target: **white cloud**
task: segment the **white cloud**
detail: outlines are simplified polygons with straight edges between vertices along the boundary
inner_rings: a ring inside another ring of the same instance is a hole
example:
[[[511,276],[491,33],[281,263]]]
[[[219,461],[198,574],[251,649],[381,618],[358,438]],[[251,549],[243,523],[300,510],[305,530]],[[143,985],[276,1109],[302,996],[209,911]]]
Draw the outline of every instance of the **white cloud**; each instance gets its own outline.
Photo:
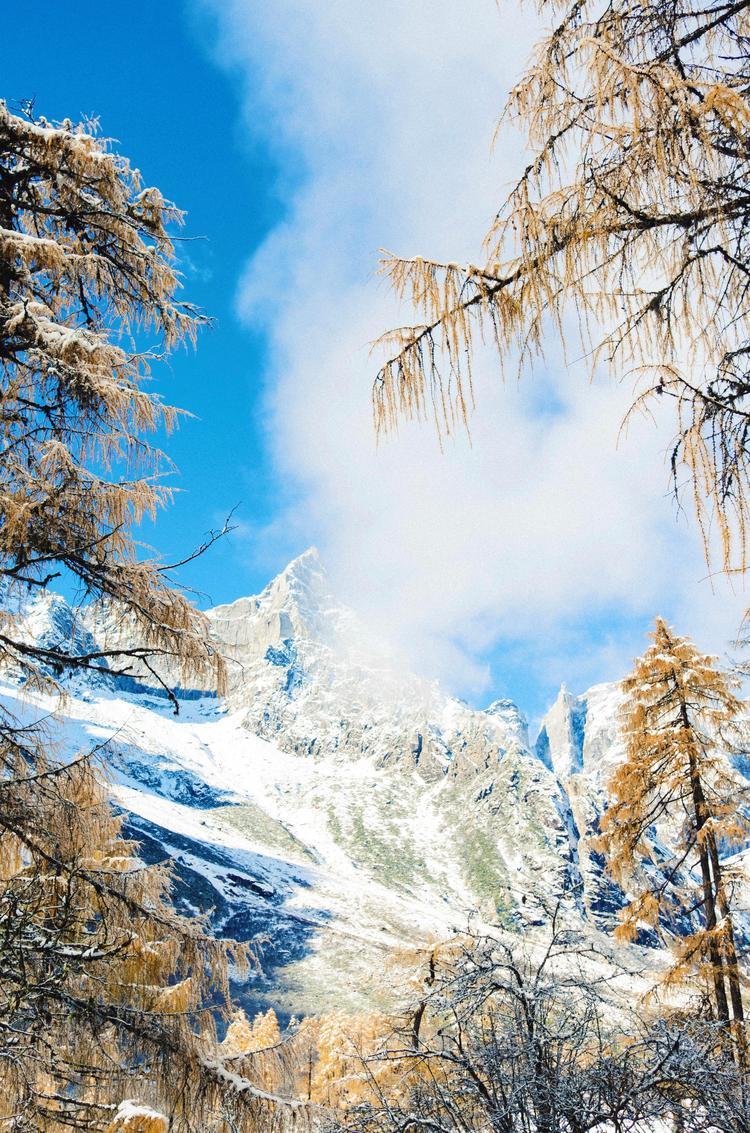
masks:
[[[272,346],[269,401],[272,442],[280,473],[300,486],[295,510],[275,522],[318,544],[341,592],[395,640],[414,664],[460,691],[477,694],[489,681],[485,658],[497,643],[505,642],[507,664],[536,669],[541,685],[566,673],[571,684],[616,676],[641,644],[646,621],[660,609],[708,647],[722,649],[736,628],[741,600],[710,589],[694,529],[675,518],[664,454],[670,432],[642,421],[617,448],[618,427],[631,390],[604,382],[590,386],[581,367],[566,368],[555,342],[537,375],[501,386],[493,359],[481,359],[472,439],[451,439],[442,453],[429,427],[410,425],[375,447],[369,398],[374,365],[366,344],[386,328],[408,317],[372,276],[379,246],[457,260],[478,258],[480,238],[523,156],[518,135],[506,132],[491,153],[490,143],[499,107],[528,54],[535,30],[528,9],[484,0],[317,0],[205,1],[221,28],[217,58],[243,75],[246,128],[275,147],[282,167],[290,170],[287,217],[250,261],[239,291],[238,310],[267,329]]]

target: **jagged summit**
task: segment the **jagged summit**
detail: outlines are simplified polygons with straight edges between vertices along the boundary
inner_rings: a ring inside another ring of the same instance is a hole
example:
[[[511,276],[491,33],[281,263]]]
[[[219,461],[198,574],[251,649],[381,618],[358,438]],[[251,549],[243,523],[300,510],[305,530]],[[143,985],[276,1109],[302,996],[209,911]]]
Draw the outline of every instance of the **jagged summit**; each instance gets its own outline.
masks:
[[[274,605],[280,604],[295,609],[302,618],[319,615],[324,608],[333,604],[328,577],[316,548],[312,546],[288,563],[286,567],[269,583],[258,598],[259,602]]]
[[[291,560],[281,573],[281,575],[300,580],[304,584],[312,572],[326,577],[326,573],[318,549],[313,545]]]
[[[317,756],[399,762],[417,769],[421,778],[444,774],[447,768],[459,774],[466,768],[495,765],[511,748],[531,757],[526,720],[513,702],[499,699],[483,713],[444,693],[435,683],[400,670],[350,610],[336,601],[318,553],[313,547],[291,562],[260,594],[209,611],[214,636],[230,662],[230,705],[247,713],[248,727],[258,734]]]
[[[581,770],[583,763],[583,746],[586,716],[586,701],[571,694],[563,682],[554,703],[543,718],[536,744],[537,753],[542,761],[560,777],[564,779]]]
[[[288,564],[258,595],[239,598],[233,602],[217,606],[207,612],[215,627],[218,636],[232,646],[240,648],[252,646],[254,642],[263,649],[275,645],[292,636],[305,637],[318,634],[330,636],[332,611],[335,605],[326,574],[316,549],[311,547]]]
[[[511,734],[515,735],[520,746],[529,749],[528,721],[526,716],[513,701],[507,698],[499,698],[490,703],[484,711],[487,715],[498,718],[506,724]]]

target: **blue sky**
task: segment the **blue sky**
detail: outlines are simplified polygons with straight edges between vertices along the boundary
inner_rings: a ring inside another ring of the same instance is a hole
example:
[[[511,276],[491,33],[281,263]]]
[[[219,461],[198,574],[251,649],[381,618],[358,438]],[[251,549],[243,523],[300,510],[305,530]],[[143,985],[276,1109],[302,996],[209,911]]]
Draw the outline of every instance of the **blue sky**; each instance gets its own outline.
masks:
[[[517,135],[490,143],[498,111],[536,33],[524,8],[480,0],[457,6],[453,0],[286,0],[134,0],[127,4],[72,3],[16,6],[4,42],[2,95],[11,102],[35,97],[37,111],[53,119],[93,114],[145,176],[188,213],[185,245],[186,294],[217,320],[194,353],[182,353],[157,376],[164,398],[196,414],[168,444],[179,470],[177,503],[146,536],[167,556],[183,554],[237,504],[238,532],[185,573],[207,605],[255,592],[295,554],[317,543],[338,589],[405,661],[478,704],[506,694],[537,717],[564,679],[575,690],[624,674],[655,613],[662,612],[706,647],[723,652],[745,600],[709,583],[695,532],[668,499],[665,455],[670,432],[640,422],[618,446],[618,425],[631,391],[602,380],[591,385],[580,367],[566,364],[554,339],[538,372],[502,387],[494,360],[480,357],[476,376],[479,408],[470,439],[458,436],[441,452],[428,428],[408,426],[376,448],[370,419],[371,339],[406,316],[373,277],[380,247],[459,260],[475,260],[487,222],[524,154]]]
[[[163,398],[192,412],[198,420],[186,420],[166,445],[180,472],[174,483],[181,489],[174,506],[160,517],[157,530],[145,536],[169,557],[195,545],[237,504],[239,517],[264,522],[280,504],[281,485],[269,468],[259,396],[264,364],[264,335],[242,324],[234,311],[237,283],[245,260],[284,211],[280,173],[267,148],[240,131],[237,82],[213,63],[206,47],[213,35],[210,20],[180,2],[91,5],[77,0],[71,4],[45,4],[45,36],[39,37],[39,7],[17,6],[3,50],[3,96],[9,101],[35,98],[37,112],[50,118],[99,116],[102,132],[119,140],[119,147],[142,172],[147,184],[155,184],[189,214],[183,235],[201,238],[183,246],[186,295],[215,319],[215,327],[202,333],[197,352],[181,352],[156,375]],[[184,579],[216,603],[262,588],[273,565],[247,554],[243,541],[234,539],[191,566]]]

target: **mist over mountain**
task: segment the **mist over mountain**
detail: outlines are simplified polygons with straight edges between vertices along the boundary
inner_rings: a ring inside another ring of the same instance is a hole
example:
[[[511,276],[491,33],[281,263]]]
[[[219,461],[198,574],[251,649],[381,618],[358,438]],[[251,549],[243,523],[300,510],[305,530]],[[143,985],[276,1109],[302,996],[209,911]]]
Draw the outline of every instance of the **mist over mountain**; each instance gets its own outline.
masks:
[[[312,549],[296,559],[260,593],[209,611],[213,637],[229,662],[228,696],[220,701],[210,690],[179,690],[179,714],[148,673],[77,675],[68,681],[61,740],[70,754],[103,743],[114,803],[127,814],[126,828],[146,861],[171,860],[176,874],[176,902],[187,913],[209,913],[213,932],[256,943],[260,964],[238,991],[248,1007],[271,1004],[285,1014],[389,1003],[382,966],[396,950],[425,943],[482,920],[522,934],[541,922],[540,903],[562,902],[571,921],[590,931],[610,930],[624,897],[605,873],[603,857],[591,846],[603,805],[606,779],[623,752],[617,731],[618,685],[599,685],[576,697],[563,687],[532,738],[521,708],[504,699],[480,711],[443,693],[437,685],[394,668],[351,611],[336,601],[317,553]],[[126,639],[129,629],[98,609],[73,610],[61,596],[45,593],[21,601],[16,616],[27,638],[79,652]],[[50,700],[5,678],[2,697],[30,718],[49,712]]]

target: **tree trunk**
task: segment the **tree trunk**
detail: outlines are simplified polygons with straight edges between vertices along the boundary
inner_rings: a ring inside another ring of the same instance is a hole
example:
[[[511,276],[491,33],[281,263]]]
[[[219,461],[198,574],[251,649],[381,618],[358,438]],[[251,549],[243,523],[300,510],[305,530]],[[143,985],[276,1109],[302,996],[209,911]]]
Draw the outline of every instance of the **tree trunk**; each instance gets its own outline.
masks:
[[[711,831],[707,839],[707,844],[715,881],[716,901],[725,926],[725,961],[732,1005],[732,1013],[735,1026],[735,1034],[740,1065],[745,1067],[747,1059],[747,1053],[744,1026],[744,1010],[739,969],[732,916],[725,890],[715,834]]]
[[[691,744],[689,752],[690,781],[698,843],[698,849],[703,888],[706,928],[709,933],[708,954],[712,969],[712,975],[717,1012],[719,1022],[728,1023],[730,1019],[729,1007],[724,980],[724,960],[715,935],[717,923],[715,894],[707,846],[702,843],[700,832],[707,822],[709,814],[703,790],[695,752]],[[691,728],[686,705],[682,700],[681,712],[685,729]]]

